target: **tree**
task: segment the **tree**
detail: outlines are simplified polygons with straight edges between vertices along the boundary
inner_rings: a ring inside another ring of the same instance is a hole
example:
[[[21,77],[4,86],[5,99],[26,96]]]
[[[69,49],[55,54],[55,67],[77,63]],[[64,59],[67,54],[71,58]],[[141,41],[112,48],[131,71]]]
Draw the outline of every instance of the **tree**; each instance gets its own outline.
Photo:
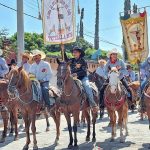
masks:
[[[95,34],[94,43],[94,47],[95,49],[99,49],[99,0],[96,0],[96,14],[95,27]]]

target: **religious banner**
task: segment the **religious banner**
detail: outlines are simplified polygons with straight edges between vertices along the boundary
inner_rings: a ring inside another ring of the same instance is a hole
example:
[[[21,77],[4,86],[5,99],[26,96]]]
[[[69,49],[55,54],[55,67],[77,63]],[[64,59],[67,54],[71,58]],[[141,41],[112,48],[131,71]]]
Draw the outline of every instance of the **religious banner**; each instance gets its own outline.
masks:
[[[134,64],[137,63],[138,60],[143,61],[148,57],[149,50],[148,41],[148,36],[147,19],[147,14],[145,10],[143,13],[138,13],[130,15],[130,18],[126,19],[121,18],[121,22],[122,28],[125,44],[125,49],[127,52],[129,61]]]
[[[42,3],[43,9],[43,23],[44,39],[44,43],[47,44],[63,44],[67,43],[74,42],[76,38],[75,31],[75,7],[74,0],[43,0],[43,5]]]

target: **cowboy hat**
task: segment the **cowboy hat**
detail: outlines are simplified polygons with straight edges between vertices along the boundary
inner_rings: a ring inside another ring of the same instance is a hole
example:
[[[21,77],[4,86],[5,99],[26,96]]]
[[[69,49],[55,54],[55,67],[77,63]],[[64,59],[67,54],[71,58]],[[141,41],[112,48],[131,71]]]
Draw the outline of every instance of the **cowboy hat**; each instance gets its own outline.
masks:
[[[36,49],[32,51],[31,50],[32,56],[33,57],[39,55],[41,55],[41,59],[45,59],[46,58],[46,54],[44,52],[37,49]]]
[[[3,54],[3,50],[1,48],[0,50],[0,56],[4,55]]]
[[[75,46],[71,52],[73,53],[75,51],[79,51],[81,53],[80,57],[84,57],[85,56],[85,52],[80,48],[77,46]]]
[[[106,60],[102,59],[98,60],[99,65],[101,63],[107,64],[105,63],[107,63]]]
[[[118,50],[115,48],[113,49],[112,50],[108,52],[107,57],[110,58],[110,55],[113,54],[118,54]]]
[[[23,54],[22,52],[21,57],[27,57],[29,61],[30,60],[32,59],[32,55],[30,53],[26,52],[24,53]]]

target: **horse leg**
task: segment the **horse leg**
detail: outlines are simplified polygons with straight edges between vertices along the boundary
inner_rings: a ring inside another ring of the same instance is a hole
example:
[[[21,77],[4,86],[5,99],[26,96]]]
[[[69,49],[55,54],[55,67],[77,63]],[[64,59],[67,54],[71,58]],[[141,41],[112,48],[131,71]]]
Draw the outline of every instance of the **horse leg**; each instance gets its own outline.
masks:
[[[30,135],[29,130],[31,122],[29,118],[28,117],[27,111],[26,114],[23,114],[23,117],[25,124],[26,138],[26,143],[24,147],[23,146],[23,150],[28,150],[29,149],[29,145],[31,141],[30,140]]]
[[[38,150],[37,142],[36,137],[36,124],[35,126],[36,118],[36,113],[34,113],[30,115],[31,124],[31,128],[33,136],[33,150]],[[36,112],[35,110],[34,112]]]
[[[56,110],[56,114],[54,111],[51,111],[51,114],[56,126],[57,134],[56,132],[57,136],[56,134],[55,144],[58,145],[59,138],[60,134],[60,112]]]
[[[115,111],[110,111],[109,116],[110,114],[110,120],[112,127],[112,133],[110,134],[112,134],[111,138],[111,142],[115,142],[114,141],[116,134],[116,116]]]
[[[12,113],[13,114],[13,118],[15,127],[15,134],[14,141],[18,140],[19,139],[18,134],[18,108],[15,107]]]
[[[83,122],[83,127],[86,127],[85,117],[82,111],[81,120],[82,124]]]
[[[128,130],[127,124],[128,122],[128,106],[126,104],[125,110],[123,115],[124,115],[123,119],[124,117],[124,123],[126,134],[127,137],[129,135]]]
[[[46,131],[47,133],[50,129],[49,130],[50,125],[48,117],[48,113],[46,109],[44,110],[44,114],[46,121],[46,126],[47,124]]]
[[[68,113],[64,113],[65,117],[67,121],[69,134],[70,140],[68,147],[70,149],[72,149],[73,145],[73,139],[72,132],[71,119],[69,114]]]
[[[4,127],[4,131],[3,129],[2,135],[0,140],[0,144],[1,143],[5,142],[5,139],[7,135],[7,131],[8,125],[9,115],[8,111],[2,111],[1,113],[3,121]]]
[[[96,138],[95,127],[97,115],[98,114],[92,113],[92,117],[93,117],[92,121],[93,125],[93,135],[92,142],[96,142]]]
[[[14,118],[12,110],[10,113],[10,130],[9,137],[12,137],[14,132]]]
[[[90,141],[90,123],[91,125],[90,112],[88,110],[84,110],[83,112],[85,117],[87,121],[87,132],[86,141]]]
[[[79,148],[78,147],[77,141],[78,143],[77,136],[77,124],[79,116],[78,112],[77,114],[72,115],[74,116],[74,124],[73,128],[74,136],[74,144],[75,148]]]

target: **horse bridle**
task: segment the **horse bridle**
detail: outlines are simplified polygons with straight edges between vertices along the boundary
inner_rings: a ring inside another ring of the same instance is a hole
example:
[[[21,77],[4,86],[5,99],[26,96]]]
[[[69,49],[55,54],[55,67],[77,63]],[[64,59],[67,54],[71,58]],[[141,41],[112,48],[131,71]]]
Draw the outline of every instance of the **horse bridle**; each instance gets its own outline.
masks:
[[[11,85],[12,80],[13,76],[13,74],[12,74],[9,82],[8,85],[7,91],[10,99],[13,100],[14,99],[18,100],[25,105],[27,105],[33,102],[33,98],[28,102],[26,102],[20,98],[21,96],[25,95],[28,91],[25,92],[21,95],[20,96],[18,89],[17,91],[16,85]],[[14,97],[12,97],[12,94],[9,90],[9,88],[12,88],[14,92],[13,96],[14,94]],[[18,79],[18,81],[19,81],[19,80]]]
[[[67,97],[70,97],[72,94],[74,90],[74,86],[70,89],[72,89],[70,93],[68,95],[65,90],[66,88],[65,87],[65,83],[67,79],[67,77],[66,75],[64,79],[60,76],[62,76],[62,70],[66,70],[67,72],[67,69],[62,69],[61,67],[61,73],[59,78],[61,78],[62,84],[61,92],[65,94],[64,95]],[[57,80],[58,82],[58,78],[57,76]]]

